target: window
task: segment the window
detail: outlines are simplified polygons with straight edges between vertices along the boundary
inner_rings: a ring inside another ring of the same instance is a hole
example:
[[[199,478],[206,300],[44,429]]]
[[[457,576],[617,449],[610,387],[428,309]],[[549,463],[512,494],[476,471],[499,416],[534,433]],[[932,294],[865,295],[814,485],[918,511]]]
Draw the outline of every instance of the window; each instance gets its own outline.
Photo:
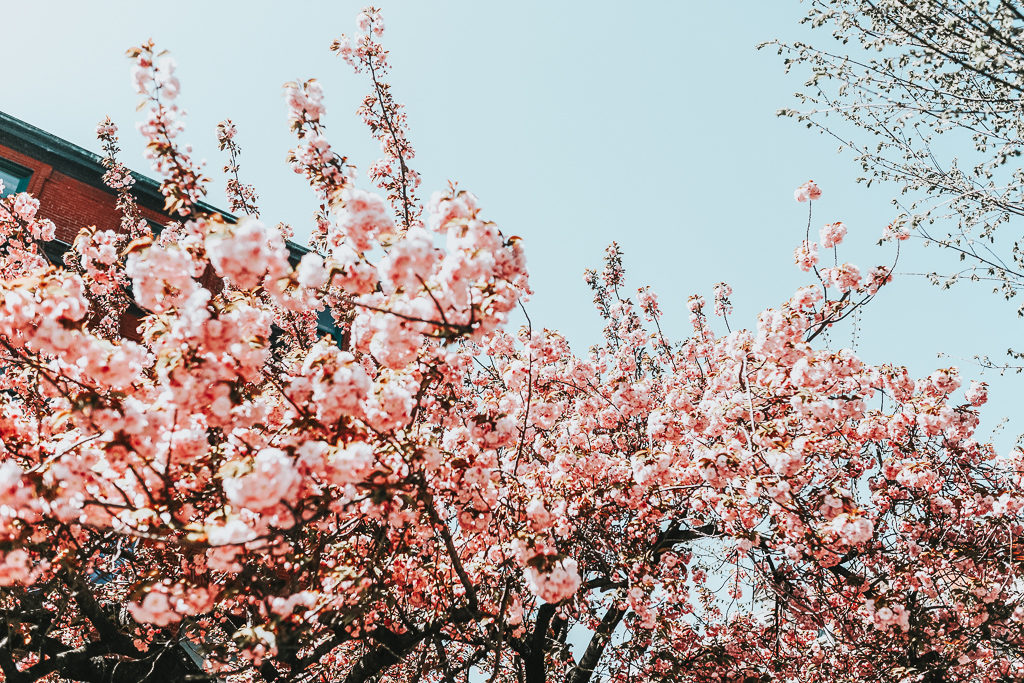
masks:
[[[32,174],[31,170],[7,160],[0,159],[0,180],[3,184],[3,190],[0,196],[6,196],[27,190],[28,184]]]

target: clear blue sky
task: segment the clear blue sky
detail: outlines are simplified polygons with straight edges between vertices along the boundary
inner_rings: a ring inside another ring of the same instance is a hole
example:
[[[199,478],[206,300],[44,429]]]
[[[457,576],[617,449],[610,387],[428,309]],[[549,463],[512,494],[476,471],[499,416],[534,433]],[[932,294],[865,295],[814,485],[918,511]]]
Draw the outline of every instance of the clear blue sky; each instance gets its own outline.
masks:
[[[452,179],[479,196],[489,218],[525,240],[536,296],[529,306],[535,324],[563,330],[578,352],[598,340],[599,323],[582,280],[582,269],[598,264],[604,245],[615,239],[623,246],[632,285],[652,284],[661,295],[671,333],[686,334],[685,298],[724,279],[735,287],[733,325],[751,326],[757,311],[780,302],[805,279],[790,261],[802,234],[806,207],[792,201],[792,188],[813,177],[826,193],[816,207],[815,226],[842,219],[850,228],[844,257],[866,268],[889,261],[892,248],[874,246],[883,227],[894,217],[891,188],[855,186],[857,167],[828,140],[774,115],[776,108],[792,106],[799,79],[782,73],[781,58],[754,45],[770,38],[807,38],[798,21],[805,6],[796,0],[709,2],[434,2],[381,0],[394,71],[395,96],[407,105],[425,196]],[[208,199],[224,206],[214,130],[217,121],[231,116],[239,127],[243,181],[256,183],[265,220],[289,222],[307,235],[313,197],[283,160],[291,144],[280,87],[285,81],[316,76],[327,91],[329,137],[362,171],[378,154],[354,112],[368,85],[327,50],[332,39],[352,29],[361,2],[337,2],[23,2],[7,8],[0,57],[7,66],[1,110],[95,151],[94,124],[108,114],[121,126],[125,163],[149,173],[134,126],[136,103],[123,50],[151,36],[177,57],[183,89],[180,101],[188,111],[186,138],[217,180]],[[967,376],[978,376],[968,360],[975,354],[999,355],[1023,338],[1014,308],[977,286],[942,291],[913,276],[903,276],[863,314],[857,349],[870,361],[908,364],[916,374],[959,363]],[[898,273],[956,267],[948,254],[912,242]],[[1018,378],[994,383],[987,426],[1015,410]],[[848,326],[832,333],[832,344],[849,345],[852,331]],[[1006,444],[1024,425],[1017,419],[998,441]]]

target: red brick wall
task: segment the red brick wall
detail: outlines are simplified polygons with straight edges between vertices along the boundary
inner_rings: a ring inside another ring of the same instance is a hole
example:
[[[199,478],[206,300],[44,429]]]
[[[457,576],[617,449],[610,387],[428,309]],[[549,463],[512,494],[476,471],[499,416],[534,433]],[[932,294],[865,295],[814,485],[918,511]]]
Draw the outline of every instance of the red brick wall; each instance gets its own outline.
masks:
[[[116,195],[111,191],[95,187],[75,179],[55,170],[49,165],[0,145],[0,157],[4,158],[31,169],[32,175],[27,190],[40,201],[39,215],[53,221],[57,227],[56,238],[71,244],[82,227],[95,226],[100,229],[118,230],[120,217],[116,209]],[[164,224],[168,219],[159,213],[143,207],[141,211],[144,217]]]

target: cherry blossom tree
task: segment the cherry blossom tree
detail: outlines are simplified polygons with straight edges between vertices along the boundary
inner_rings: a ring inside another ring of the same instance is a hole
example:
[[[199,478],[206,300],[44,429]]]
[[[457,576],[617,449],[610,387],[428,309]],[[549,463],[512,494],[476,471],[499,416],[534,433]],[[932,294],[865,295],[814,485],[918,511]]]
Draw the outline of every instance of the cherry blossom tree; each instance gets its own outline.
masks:
[[[663,334],[661,303],[648,288],[628,297],[621,251],[609,246],[603,269],[585,274],[605,326],[603,343],[578,356],[556,331],[507,324],[530,295],[522,242],[499,231],[472,194],[453,185],[420,202],[404,114],[389,93],[381,14],[369,7],[333,49],[371,81],[371,93],[360,110],[384,151],[367,175],[380,192],[358,189],[355,167],[326,141],[323,92],[316,80],[292,83],[285,90],[296,144],[289,159],[319,198],[311,251],[290,265],[283,232],[256,219],[255,193],[239,179],[234,128],[222,125],[219,143],[229,152],[233,195],[247,215],[237,222],[200,210],[206,179],[180,141],[183,126],[173,62],[148,42],[131,51],[150,156],[176,220],[154,236],[139,223],[116,159],[116,130],[100,125],[125,221],[122,235],[83,233],[66,268],[47,264],[40,245],[54,233],[26,193],[1,199],[0,373],[0,668],[6,681],[572,681],[997,681],[1024,677],[1021,561],[1024,454],[1000,454],[973,436],[986,390],[947,367],[915,381],[902,367],[868,365],[849,350],[822,346],[822,333],[870,301],[891,277],[892,265],[864,271],[837,258],[847,228],[831,221],[814,238],[811,208],[823,195],[811,181],[795,191],[809,215],[793,260],[814,278],[749,328],[729,331],[730,285],[715,284],[713,308],[698,295],[688,301],[692,336],[675,342]],[[123,295],[145,311],[138,342],[109,335],[108,312]],[[327,307],[338,323],[338,339],[316,337],[316,312]]]

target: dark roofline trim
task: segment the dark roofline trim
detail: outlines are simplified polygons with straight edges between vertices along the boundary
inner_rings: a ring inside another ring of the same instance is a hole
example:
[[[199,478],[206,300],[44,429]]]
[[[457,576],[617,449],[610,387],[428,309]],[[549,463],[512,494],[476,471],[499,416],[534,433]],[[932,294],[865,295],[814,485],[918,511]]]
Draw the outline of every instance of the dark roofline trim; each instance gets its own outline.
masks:
[[[101,179],[106,170],[102,164],[102,157],[88,150],[40,129],[10,115],[0,111],[0,144],[47,162],[57,170],[91,186],[110,192]],[[155,211],[163,212],[164,198],[160,191],[160,184],[153,179],[132,170],[136,182],[133,191],[140,203]],[[201,200],[197,205],[205,211],[219,213],[229,220],[238,220],[235,216]]]

